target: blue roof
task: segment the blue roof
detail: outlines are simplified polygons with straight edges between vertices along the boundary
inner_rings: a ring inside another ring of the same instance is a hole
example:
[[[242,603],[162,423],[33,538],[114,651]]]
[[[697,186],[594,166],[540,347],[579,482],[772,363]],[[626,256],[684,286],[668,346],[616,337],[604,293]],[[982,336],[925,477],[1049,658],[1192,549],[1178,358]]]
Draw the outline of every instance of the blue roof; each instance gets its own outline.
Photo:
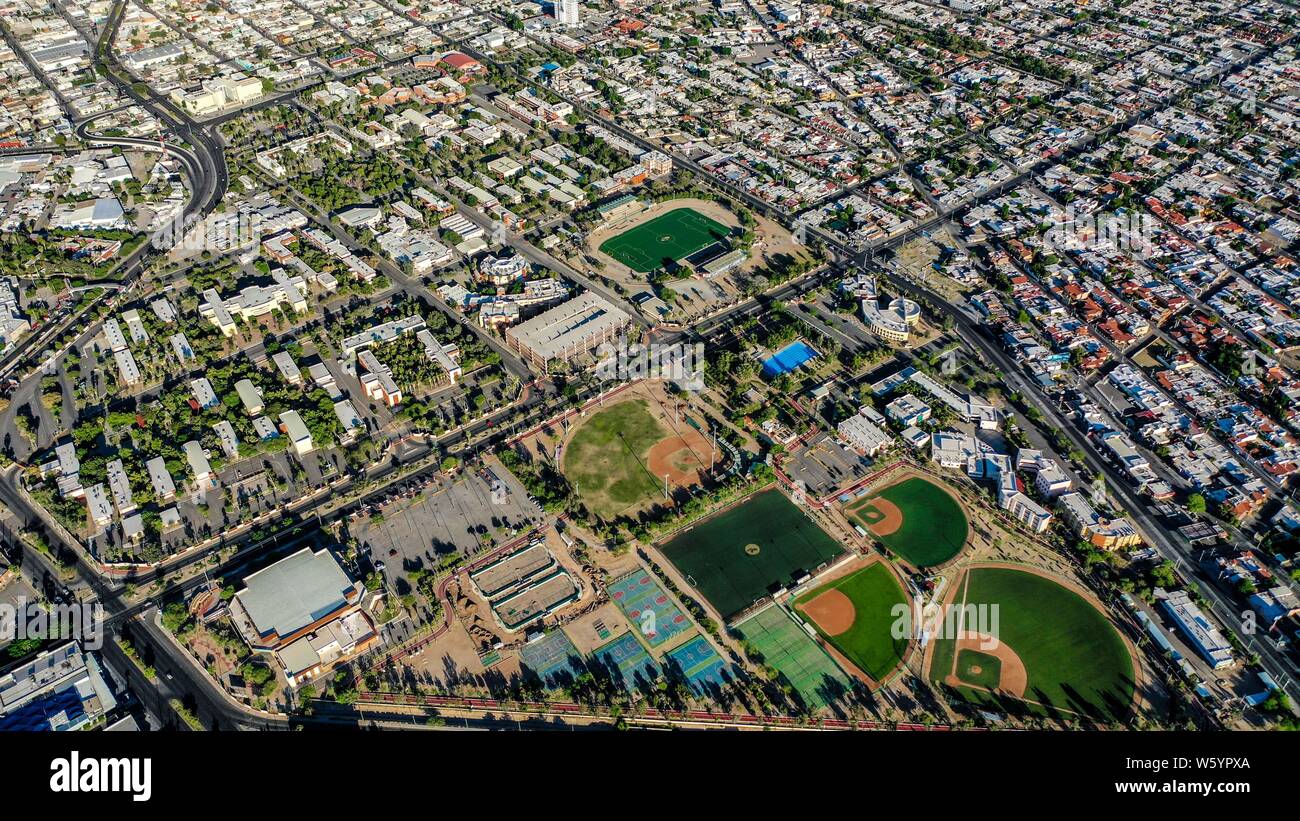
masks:
[[[57,729],[64,730],[77,726],[86,712],[80,695],[75,687],[70,686],[62,690],[32,701],[6,716],[0,716],[0,731],[7,732],[13,731],[26,732],[54,730],[50,720],[62,713],[66,720]]]

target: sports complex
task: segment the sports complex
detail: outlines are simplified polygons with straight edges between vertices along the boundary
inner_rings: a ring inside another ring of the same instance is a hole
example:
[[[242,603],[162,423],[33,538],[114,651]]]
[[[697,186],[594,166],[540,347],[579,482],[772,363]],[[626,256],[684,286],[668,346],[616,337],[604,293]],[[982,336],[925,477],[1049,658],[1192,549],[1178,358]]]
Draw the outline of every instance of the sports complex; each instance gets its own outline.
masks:
[[[731,228],[689,207],[683,206],[664,212],[601,243],[597,250],[638,273],[646,274],[660,268],[667,268],[730,236]]]
[[[941,565],[957,556],[970,533],[967,517],[961,505],[949,491],[930,479],[912,474],[858,499],[845,503],[843,510],[850,522],[862,527],[908,564],[920,569]]]
[[[952,628],[942,630],[929,648],[928,677],[966,700],[1005,711],[1020,708],[1044,714],[1073,714],[1101,721],[1121,722],[1129,715],[1134,701],[1137,668],[1132,650],[1102,610],[1083,593],[1035,568],[1007,565],[980,565],[966,571],[956,582],[949,597]],[[979,631],[995,624],[997,641]],[[995,623],[989,607],[997,606]]]
[[[610,681],[627,690],[644,690],[664,675],[678,677],[699,695],[711,694],[735,676],[730,666],[693,624],[654,577],[646,569],[638,569],[611,581],[607,588],[612,603],[627,626],[615,626],[608,614],[596,621],[596,641],[583,652],[570,634],[575,625],[555,629],[524,645],[520,653],[521,671],[538,679],[546,687],[559,690],[587,672]]]
[[[759,492],[687,529],[659,547],[660,551],[707,600],[724,619],[729,619],[779,588],[790,588],[806,575],[813,575],[845,552],[845,548],[821,528],[779,490],[769,489]]]

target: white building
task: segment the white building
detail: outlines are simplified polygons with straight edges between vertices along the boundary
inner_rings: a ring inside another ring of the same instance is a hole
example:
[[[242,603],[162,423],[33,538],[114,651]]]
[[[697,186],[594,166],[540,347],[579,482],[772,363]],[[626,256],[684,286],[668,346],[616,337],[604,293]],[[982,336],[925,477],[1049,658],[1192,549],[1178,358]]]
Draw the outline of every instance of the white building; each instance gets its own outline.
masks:
[[[216,486],[216,482],[212,472],[210,463],[204,450],[199,442],[194,439],[183,444],[183,449],[193,477],[196,489],[203,489]]]
[[[859,413],[841,422],[837,428],[838,436],[852,447],[869,457],[873,457],[890,445],[892,437],[869,419],[866,415]]]
[[[314,449],[314,445],[311,434],[305,423],[297,412],[291,410],[280,414],[281,425],[296,453],[300,456],[310,453]]]
[[[242,379],[235,383],[235,389],[246,411],[250,417],[260,416],[264,406],[264,399],[259,389],[249,379]]]

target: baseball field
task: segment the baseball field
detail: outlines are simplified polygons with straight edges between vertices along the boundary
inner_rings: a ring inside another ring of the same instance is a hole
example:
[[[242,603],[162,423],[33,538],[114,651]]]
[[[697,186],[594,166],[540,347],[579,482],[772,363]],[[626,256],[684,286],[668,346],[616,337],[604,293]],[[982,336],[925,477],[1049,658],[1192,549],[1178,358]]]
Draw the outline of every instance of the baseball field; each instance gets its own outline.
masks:
[[[699,470],[709,468],[712,446],[705,436],[689,426],[682,426],[682,433],[676,434],[658,418],[650,402],[642,398],[631,398],[619,402],[592,415],[576,430],[565,449],[560,467],[591,512],[606,519],[641,509],[654,501],[662,501],[665,474],[671,487],[699,482]]]
[[[705,520],[661,546],[661,552],[714,607],[724,618],[728,618],[752,604],[776,586],[791,586],[797,573],[810,571],[843,553],[844,547],[824,531],[779,490],[772,489],[759,492],[737,505]]]
[[[845,505],[845,513],[850,520],[861,525],[901,558],[916,568],[926,568],[942,564],[956,556],[965,543],[969,530],[966,516],[961,506],[949,492],[930,480],[917,476],[912,476]]]
[[[1008,699],[1019,700],[1038,712],[1065,711],[1107,721],[1121,721],[1131,710],[1135,688],[1135,663],[1123,639],[1101,610],[1081,594],[1038,572],[1006,567],[976,567],[957,583],[954,605],[962,605],[955,632],[944,631],[934,643],[929,670],[930,678],[978,704],[1006,709]],[[979,607],[997,606],[997,614],[977,615]],[[992,643],[986,633],[994,633],[997,641]]]
[[[907,645],[906,638],[893,638],[891,628],[898,615],[894,607],[908,603],[903,589],[886,564],[878,561],[851,574],[830,582],[802,595],[794,601],[794,606],[830,645],[876,683],[901,664]]]
[[[632,228],[606,241],[599,246],[600,251],[639,273],[648,273],[684,258],[730,235],[730,228],[688,207],[684,207],[669,211]]]

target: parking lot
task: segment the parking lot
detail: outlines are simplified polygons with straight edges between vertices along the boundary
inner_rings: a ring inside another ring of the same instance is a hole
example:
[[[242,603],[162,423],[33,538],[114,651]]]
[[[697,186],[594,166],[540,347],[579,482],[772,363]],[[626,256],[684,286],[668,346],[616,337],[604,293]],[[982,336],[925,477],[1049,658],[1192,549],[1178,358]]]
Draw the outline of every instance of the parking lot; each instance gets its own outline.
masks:
[[[831,434],[823,432],[811,440],[806,447],[786,461],[784,467],[793,480],[802,481],[810,494],[819,497],[829,494],[846,483],[865,476],[870,472],[873,462],[842,447]]]
[[[390,580],[404,578],[410,570],[431,567],[453,552],[471,558],[507,541],[513,536],[541,522],[543,515],[514,477],[498,466],[476,468],[455,480],[436,479],[424,486],[402,487],[384,503],[357,517],[349,526],[350,533],[376,562],[382,562]],[[498,490],[493,491],[494,475]]]

